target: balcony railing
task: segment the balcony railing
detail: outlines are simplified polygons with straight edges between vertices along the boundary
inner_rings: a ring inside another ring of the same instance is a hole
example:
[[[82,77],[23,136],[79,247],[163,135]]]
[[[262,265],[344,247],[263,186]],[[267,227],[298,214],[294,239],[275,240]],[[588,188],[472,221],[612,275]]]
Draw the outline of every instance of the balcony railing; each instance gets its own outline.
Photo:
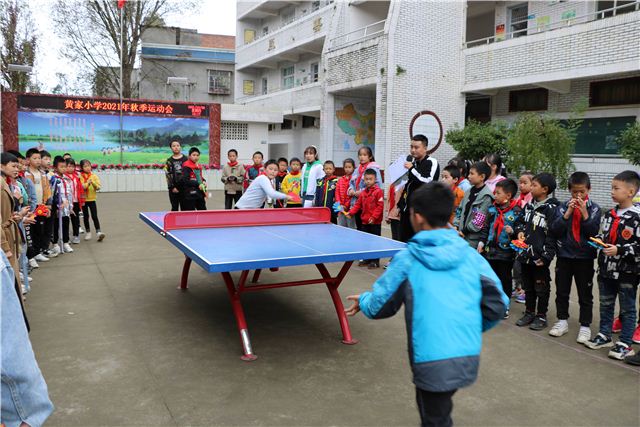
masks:
[[[331,49],[333,50],[377,36],[383,34],[385,29],[386,19],[368,25],[336,37],[332,41]]]
[[[311,15],[317,14],[320,11],[329,6],[335,1],[333,0],[326,0],[321,3],[319,8],[314,9],[310,7],[310,9],[304,13],[295,16],[291,19],[281,25],[277,27],[269,25],[269,31],[265,33],[260,33],[256,32],[253,40],[239,47],[238,49],[241,49],[257,42],[262,39],[272,37],[276,33],[287,28]]]
[[[307,80],[307,78],[302,79],[298,79],[293,86],[282,86],[268,87],[266,93],[262,91],[257,92],[253,95],[245,95],[236,99],[236,102],[241,103],[250,101],[254,100],[259,97],[281,93],[285,91],[296,89],[304,88],[308,88],[319,87],[322,83],[319,81],[315,81]]]
[[[467,48],[484,45],[520,37],[572,26],[578,24],[614,16],[621,13],[626,13],[640,10],[640,0],[636,0],[635,2],[617,6],[615,7],[565,19],[551,23],[539,25],[533,28],[525,28],[520,30],[508,32],[502,34],[465,42],[462,47]]]

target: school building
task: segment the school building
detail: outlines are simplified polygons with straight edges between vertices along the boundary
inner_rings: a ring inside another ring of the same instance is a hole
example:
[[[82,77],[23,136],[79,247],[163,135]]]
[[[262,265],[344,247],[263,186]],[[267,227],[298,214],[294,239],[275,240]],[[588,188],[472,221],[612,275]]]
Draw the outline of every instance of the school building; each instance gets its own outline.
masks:
[[[564,119],[581,99],[588,101],[584,124],[578,137],[574,159],[576,167],[592,174],[596,200],[607,203],[611,176],[631,166],[619,156],[615,140],[620,130],[640,117],[640,1],[632,1],[338,1],[237,1],[235,103],[282,110],[283,122],[269,126],[269,156],[301,156],[303,147],[313,143],[319,147],[322,158],[339,160],[354,154],[359,144],[373,144],[377,162],[387,165],[407,152],[410,119],[421,110],[435,111],[446,130],[471,118],[478,120],[514,120],[520,111],[548,112]],[[446,142],[433,154],[442,163],[456,154]]]

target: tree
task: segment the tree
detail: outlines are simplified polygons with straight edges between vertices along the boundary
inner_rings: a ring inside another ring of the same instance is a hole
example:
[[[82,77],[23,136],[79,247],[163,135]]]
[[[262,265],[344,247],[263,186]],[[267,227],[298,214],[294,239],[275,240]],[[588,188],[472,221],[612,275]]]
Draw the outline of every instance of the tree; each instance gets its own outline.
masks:
[[[29,73],[8,70],[8,65],[13,64],[33,66],[35,58],[37,42],[37,37],[34,30],[35,26],[26,2],[15,0],[0,0],[0,33],[2,37],[2,45],[0,49],[0,57],[2,86],[12,91],[25,92],[29,89],[37,91],[35,85],[31,84],[31,79]]]
[[[519,116],[511,130],[507,143],[509,154],[507,165],[512,172],[517,173],[525,170],[529,170],[535,173],[546,172],[553,174],[562,186],[566,186],[568,177],[575,169],[571,157],[576,139],[575,130],[577,126],[574,122],[564,127],[560,121],[550,116],[533,113],[526,113]]]
[[[629,125],[618,137],[617,142],[619,146],[622,156],[628,160],[633,164],[640,167],[640,122],[636,121],[633,125]]]
[[[119,93],[120,83],[121,29],[124,33],[122,64],[123,72],[122,77],[123,97],[129,98],[136,83],[131,80],[142,36],[148,27],[165,24],[163,18],[174,4],[167,0],[127,0],[122,9],[124,28],[121,27],[120,14],[116,0],[57,0],[53,8],[53,19],[56,25],[56,31],[66,43],[63,54],[82,68],[81,73],[88,81],[93,81],[97,76],[100,81],[100,89],[108,93]],[[188,1],[178,3],[182,12],[193,8],[195,3]]]
[[[466,123],[465,128],[459,128],[457,124],[446,133],[445,139],[458,153],[462,158],[472,161],[480,161],[486,154],[497,153],[504,159],[508,152],[506,142],[508,134],[508,128],[506,123],[500,121],[484,123],[471,120]]]

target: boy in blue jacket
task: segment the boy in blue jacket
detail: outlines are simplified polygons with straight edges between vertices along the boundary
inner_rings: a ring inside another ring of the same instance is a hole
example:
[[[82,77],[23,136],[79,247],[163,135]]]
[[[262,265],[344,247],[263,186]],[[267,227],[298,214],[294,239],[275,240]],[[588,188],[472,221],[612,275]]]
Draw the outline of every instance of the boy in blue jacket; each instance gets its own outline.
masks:
[[[452,396],[459,388],[471,385],[477,377],[481,347],[481,334],[497,324],[504,316],[508,302],[497,277],[485,259],[452,229],[448,227],[454,197],[450,189],[438,181],[424,185],[411,196],[411,222],[416,234],[407,244],[407,248],[396,255],[386,271],[376,282],[370,292],[347,297],[355,303],[344,311],[351,317],[361,310],[368,318],[379,319],[393,316],[405,303],[409,353],[416,393],[417,404],[423,425],[451,426]]]
[[[583,344],[587,342],[591,337],[590,325],[592,321],[594,261],[596,257],[596,249],[589,244],[589,239],[598,234],[601,217],[601,209],[596,203],[589,199],[589,192],[591,188],[589,175],[583,172],[574,172],[568,179],[568,188],[571,193],[571,199],[560,206],[559,214],[551,226],[551,231],[557,235],[556,286],[556,306],[558,320],[550,330],[549,335],[559,337],[568,333],[569,299],[573,280],[575,280],[580,308],[579,317],[580,327],[576,342]]]

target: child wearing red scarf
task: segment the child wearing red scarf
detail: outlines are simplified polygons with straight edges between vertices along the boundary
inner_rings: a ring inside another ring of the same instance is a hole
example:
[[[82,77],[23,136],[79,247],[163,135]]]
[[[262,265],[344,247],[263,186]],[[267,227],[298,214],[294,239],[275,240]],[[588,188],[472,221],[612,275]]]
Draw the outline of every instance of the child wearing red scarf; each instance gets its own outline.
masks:
[[[245,172],[244,166],[237,161],[238,154],[235,149],[228,150],[228,163],[223,167],[221,179],[224,185],[225,199],[225,209],[232,209],[235,203],[239,200],[242,195],[243,189],[243,183]]]
[[[183,202],[184,201],[183,211],[196,210],[206,210],[206,204],[205,200],[206,194],[206,180],[204,179],[202,166],[198,164],[200,153],[198,147],[192,147],[189,151],[188,160],[183,163],[182,174]]]
[[[278,173],[274,179],[275,183],[275,187],[276,191],[281,192],[282,190],[282,183],[284,179],[288,173],[289,161],[285,158],[280,158],[277,160],[278,166]],[[274,208],[284,208],[286,204],[285,200],[275,200],[273,204]]]
[[[560,206],[559,215],[552,225],[551,230],[558,236],[558,248],[556,266],[556,304],[558,320],[549,331],[549,335],[559,337],[568,333],[569,301],[572,283],[575,279],[580,309],[579,319],[580,327],[576,341],[583,344],[587,342],[591,337],[590,325],[592,321],[593,299],[592,285],[594,272],[594,261],[596,257],[596,249],[588,243],[590,238],[597,234],[601,218],[601,208],[588,197],[591,187],[589,175],[583,172],[575,172],[569,177],[568,186],[572,198]]]
[[[300,159],[293,157],[290,161],[289,165],[291,170],[289,172],[285,177],[282,182],[280,191],[285,194],[290,194],[292,193],[297,196],[296,201],[290,200],[286,202],[286,208],[303,207],[300,199],[301,187],[301,172],[302,164]]]
[[[598,258],[598,278],[600,305],[600,318],[599,333],[584,345],[592,349],[613,347],[608,353],[609,357],[636,365],[640,365],[640,358],[631,347],[635,337],[640,342],[640,334],[636,325],[636,298],[638,283],[640,279],[640,208],[632,204],[634,196],[640,188],[640,175],[636,171],[628,170],[618,174],[613,178],[611,194],[615,207],[604,214],[600,232],[597,237],[605,243],[606,247],[600,250]],[[621,329],[618,341],[613,344],[612,333],[616,298],[619,300]]]
[[[63,178],[70,186],[70,193],[72,194],[73,204],[72,213],[70,217],[72,228],[72,233],[71,244],[79,244],[80,240],[79,236],[80,232],[80,214],[84,201],[84,189],[80,181],[80,178],[76,169],[76,161],[72,158],[68,158],[66,161],[67,168]]]
[[[355,218],[348,218],[346,214],[351,206],[351,198],[348,193],[352,176],[355,169],[355,163],[353,159],[347,157],[343,162],[344,175],[339,178],[336,185],[335,200],[337,202],[341,205],[342,211],[337,214],[337,224],[349,228],[356,229]]]
[[[494,193],[495,199],[493,205],[488,209],[489,232],[487,241],[478,243],[482,248],[485,257],[500,280],[504,291],[507,296],[511,295],[513,283],[512,272],[515,254],[510,245],[511,241],[514,237],[515,222],[520,218],[522,210],[518,205],[515,197],[517,193],[518,187],[515,181],[510,178],[497,182]],[[505,318],[509,317],[509,309],[506,310]]]
[[[251,165],[245,166],[245,172],[243,185],[245,191],[250,185],[260,174],[263,170],[263,155],[261,151],[257,151],[252,155],[253,164]]]

